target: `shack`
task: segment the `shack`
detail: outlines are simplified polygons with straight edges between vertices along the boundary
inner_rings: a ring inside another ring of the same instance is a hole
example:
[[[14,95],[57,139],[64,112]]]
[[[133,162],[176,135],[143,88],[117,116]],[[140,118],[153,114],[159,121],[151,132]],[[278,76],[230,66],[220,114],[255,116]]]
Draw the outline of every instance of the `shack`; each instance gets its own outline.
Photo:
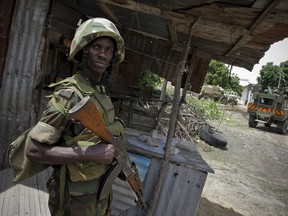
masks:
[[[249,0],[237,2],[231,0],[219,1],[174,1],[88,0],[84,1],[66,0],[13,0],[0,2],[2,32],[1,30],[0,73],[0,169],[9,168],[5,160],[6,149],[9,143],[36,122],[46,102],[45,96],[51,92],[46,86],[52,82],[56,82],[70,75],[75,65],[67,61],[67,54],[77,25],[90,17],[104,17],[114,21],[125,41],[126,57],[122,64],[114,68],[111,77],[111,90],[121,94],[115,95],[115,101],[129,101],[128,113],[123,103],[115,104],[130,128],[155,138],[151,133],[157,124],[157,119],[161,118],[160,108],[155,115],[151,112],[143,117],[152,117],[153,121],[135,122],[135,115],[143,112],[133,106],[133,101],[143,97],[137,86],[140,77],[144,70],[149,69],[172,83],[175,87],[174,98],[171,102],[172,110],[170,114],[171,124],[166,138],[158,138],[156,146],[146,149],[145,143],[141,143],[141,148],[136,148],[137,139],[130,135],[129,152],[136,154],[135,162],[147,164],[143,175],[146,195],[153,205],[154,215],[161,215],[161,211],[166,211],[162,215],[192,215],[196,212],[199,199],[208,173],[213,171],[195,151],[180,150],[176,155],[172,152],[174,140],[173,134],[180,98],[185,98],[188,89],[199,93],[202,86],[210,60],[213,59],[251,70],[273,43],[288,37],[288,5],[286,0]],[[176,194],[185,192],[173,189],[173,196],[166,198],[170,188],[176,188],[183,183],[192,193],[185,193],[185,197]],[[167,207],[180,197],[179,202],[185,204],[184,199],[190,202],[180,210],[172,205],[174,212]],[[124,211],[133,215],[130,205],[116,212]],[[156,150],[163,147],[165,142],[165,151],[154,155]],[[118,198],[114,204],[116,209]]]

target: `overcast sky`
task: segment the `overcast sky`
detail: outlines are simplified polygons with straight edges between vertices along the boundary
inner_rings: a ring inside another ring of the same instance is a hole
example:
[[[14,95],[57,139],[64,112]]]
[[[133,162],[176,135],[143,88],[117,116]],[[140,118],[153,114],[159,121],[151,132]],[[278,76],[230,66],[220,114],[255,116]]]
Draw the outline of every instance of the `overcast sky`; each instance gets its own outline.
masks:
[[[232,70],[232,73],[236,74],[241,78],[245,79],[249,79],[250,84],[251,83],[257,83],[256,79],[259,75],[260,70],[261,70],[263,65],[265,65],[269,62],[273,62],[274,65],[280,65],[280,63],[285,61],[288,60],[288,38],[285,39],[274,44],[270,46],[270,48],[265,54],[259,62],[259,64],[256,64],[251,72],[243,68],[238,67],[234,66]]]

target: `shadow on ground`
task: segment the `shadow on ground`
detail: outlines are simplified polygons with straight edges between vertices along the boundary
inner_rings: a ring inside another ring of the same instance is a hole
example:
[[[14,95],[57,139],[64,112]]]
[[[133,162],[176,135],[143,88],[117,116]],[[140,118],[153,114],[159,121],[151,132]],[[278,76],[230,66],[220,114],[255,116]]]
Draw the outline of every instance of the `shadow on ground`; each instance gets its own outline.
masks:
[[[243,215],[239,213],[234,211],[232,208],[226,208],[218,204],[212,202],[205,198],[201,197],[196,216],[241,216]]]

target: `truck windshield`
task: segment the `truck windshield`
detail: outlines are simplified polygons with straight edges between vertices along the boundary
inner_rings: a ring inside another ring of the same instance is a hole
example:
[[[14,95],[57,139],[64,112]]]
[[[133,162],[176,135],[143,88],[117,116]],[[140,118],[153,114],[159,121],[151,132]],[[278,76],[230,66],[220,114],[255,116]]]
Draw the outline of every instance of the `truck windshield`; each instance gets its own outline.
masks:
[[[259,104],[269,105],[269,106],[273,105],[273,103],[274,99],[262,97],[260,97]]]

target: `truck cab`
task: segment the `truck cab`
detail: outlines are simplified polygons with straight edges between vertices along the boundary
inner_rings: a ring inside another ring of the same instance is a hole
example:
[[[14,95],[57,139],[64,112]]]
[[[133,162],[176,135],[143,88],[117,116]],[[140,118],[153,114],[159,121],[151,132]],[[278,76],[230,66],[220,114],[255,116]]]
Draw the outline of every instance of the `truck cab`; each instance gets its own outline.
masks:
[[[248,103],[247,111],[249,114],[249,121],[248,123],[249,127],[256,127],[258,123],[263,123],[266,127],[270,127],[272,124],[276,125],[278,133],[287,134],[288,122],[288,95],[281,93],[277,92],[273,92],[254,92],[252,101]]]

